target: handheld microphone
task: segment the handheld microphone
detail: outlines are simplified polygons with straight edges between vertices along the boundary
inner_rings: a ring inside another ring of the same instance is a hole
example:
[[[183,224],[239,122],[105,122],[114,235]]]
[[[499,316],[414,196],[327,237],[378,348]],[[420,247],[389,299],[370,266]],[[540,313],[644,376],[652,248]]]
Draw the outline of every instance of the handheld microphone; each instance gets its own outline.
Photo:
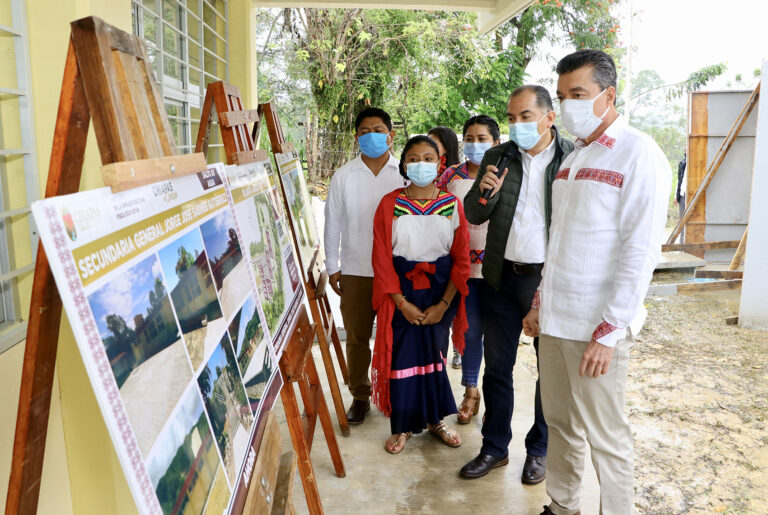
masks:
[[[498,170],[494,173],[499,177],[508,166],[518,148],[514,145],[510,144],[500,157],[496,166]],[[478,200],[481,205],[486,205],[492,193],[493,189],[486,189]]]

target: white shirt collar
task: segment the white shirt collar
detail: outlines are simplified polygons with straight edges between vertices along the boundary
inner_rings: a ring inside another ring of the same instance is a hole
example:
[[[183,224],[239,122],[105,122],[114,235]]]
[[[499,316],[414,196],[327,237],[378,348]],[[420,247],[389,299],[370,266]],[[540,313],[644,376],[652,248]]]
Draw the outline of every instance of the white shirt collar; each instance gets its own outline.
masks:
[[[616,142],[616,141],[627,126],[626,119],[620,114],[605,130],[599,137],[592,142],[592,143],[600,145],[608,149],[612,150]],[[585,145],[583,140],[577,139],[575,143],[578,149],[589,145]]]

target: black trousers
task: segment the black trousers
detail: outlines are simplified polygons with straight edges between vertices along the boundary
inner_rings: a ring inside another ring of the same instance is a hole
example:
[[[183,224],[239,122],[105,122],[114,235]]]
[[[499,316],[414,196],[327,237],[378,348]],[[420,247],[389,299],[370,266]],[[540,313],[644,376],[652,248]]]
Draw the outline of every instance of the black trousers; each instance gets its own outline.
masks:
[[[536,290],[541,280],[541,274],[522,275],[515,272],[511,262],[505,260],[499,292],[487,285],[483,320],[485,337],[484,344],[485,369],[483,379],[483,391],[485,398],[485,421],[482,428],[483,442],[481,452],[499,457],[506,456],[512,436],[511,423],[514,407],[514,396],[513,373],[522,327],[522,321],[529,311]],[[537,379],[535,393],[535,421],[525,439],[527,454],[538,457],[546,456],[548,431],[541,407],[540,384]],[[538,361],[538,337],[534,341]]]

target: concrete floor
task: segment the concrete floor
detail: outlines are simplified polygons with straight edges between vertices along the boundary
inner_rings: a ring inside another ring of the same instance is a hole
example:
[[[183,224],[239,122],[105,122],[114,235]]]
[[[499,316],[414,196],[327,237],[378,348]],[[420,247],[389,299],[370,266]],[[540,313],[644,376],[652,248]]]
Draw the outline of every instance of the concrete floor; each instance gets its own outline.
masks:
[[[544,483],[534,486],[522,486],[520,478],[525,457],[524,438],[533,420],[533,401],[535,378],[528,370],[536,370],[532,345],[520,347],[514,378],[516,387],[516,408],[512,423],[513,437],[509,450],[510,464],[476,480],[463,480],[458,475],[459,469],[479,452],[481,441],[480,433],[483,407],[470,425],[458,425],[454,415],[446,421],[461,432],[463,443],[459,448],[450,448],[427,432],[411,437],[401,455],[389,455],[382,447],[390,432],[389,420],[374,408],[361,426],[353,426],[350,437],[341,436],[329,392],[319,350],[315,346],[314,354],[346,469],[346,478],[336,477],[321,427],[317,427],[311,456],[325,513],[330,514],[362,513],[371,514],[451,513],[490,514],[538,514],[549,501]],[[582,514],[599,513],[599,494],[597,479],[588,459],[584,482]],[[303,489],[297,473],[293,498],[298,513],[308,513]],[[274,408],[281,425],[284,451],[290,448],[290,439],[279,399]],[[449,368],[449,377],[458,403],[463,393],[460,371]],[[345,407],[349,406],[351,399],[347,387],[341,384]]]

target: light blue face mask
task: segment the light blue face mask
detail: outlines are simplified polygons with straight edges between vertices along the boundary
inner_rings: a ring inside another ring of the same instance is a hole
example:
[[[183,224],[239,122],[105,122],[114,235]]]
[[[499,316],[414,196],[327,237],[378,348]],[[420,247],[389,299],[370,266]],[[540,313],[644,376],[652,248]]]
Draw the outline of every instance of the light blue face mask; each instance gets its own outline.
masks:
[[[417,186],[422,187],[427,186],[435,180],[437,176],[437,163],[420,161],[422,162],[411,162],[406,165],[406,173],[411,182]]]
[[[538,125],[544,118],[543,116],[540,120],[529,122],[518,122],[513,124],[509,124],[510,139],[520,148],[524,150],[528,150],[534,147],[538,142],[542,136],[538,131]]]
[[[361,152],[366,156],[375,159],[385,154],[389,148],[387,141],[388,134],[384,133],[377,133],[371,132],[358,137],[358,142]]]
[[[484,154],[492,147],[492,143],[488,142],[473,142],[471,143],[464,143],[464,153],[469,160],[474,164],[479,166],[481,164]]]

